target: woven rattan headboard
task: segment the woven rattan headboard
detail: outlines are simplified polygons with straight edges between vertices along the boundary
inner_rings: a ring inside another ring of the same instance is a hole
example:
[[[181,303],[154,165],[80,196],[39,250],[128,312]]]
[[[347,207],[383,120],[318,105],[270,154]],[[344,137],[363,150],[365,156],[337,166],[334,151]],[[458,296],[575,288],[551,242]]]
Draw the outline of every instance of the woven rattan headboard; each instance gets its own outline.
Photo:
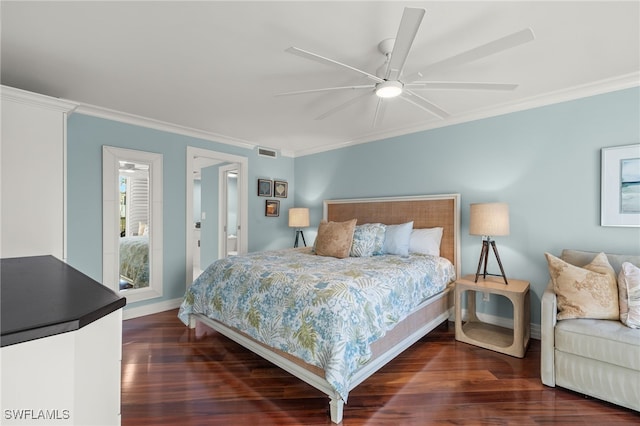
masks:
[[[439,226],[443,227],[443,235],[441,243],[441,256],[447,258],[455,265],[458,277],[460,274],[460,194],[446,194],[440,195],[354,199],[324,200],[323,218],[329,221],[344,221],[356,218],[358,224],[371,223],[397,224],[410,221],[414,221],[414,228],[427,228]]]

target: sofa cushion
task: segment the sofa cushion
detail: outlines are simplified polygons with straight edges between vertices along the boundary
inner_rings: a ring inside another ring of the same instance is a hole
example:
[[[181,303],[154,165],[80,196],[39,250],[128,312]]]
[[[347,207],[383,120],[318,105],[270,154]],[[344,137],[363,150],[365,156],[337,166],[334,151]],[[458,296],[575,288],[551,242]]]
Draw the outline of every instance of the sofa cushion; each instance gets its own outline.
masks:
[[[617,279],[615,272],[609,263],[604,253],[599,254],[587,265],[582,268],[571,264],[548,253],[545,253],[548,263],[550,275],[554,285],[554,289],[557,295],[558,312],[557,316],[558,320],[577,318],[610,319],[619,320],[619,309]]]
[[[577,266],[582,266],[591,262],[600,252],[594,252],[571,249],[563,249],[560,257],[567,262]],[[622,263],[629,262],[637,266],[640,266],[640,255],[624,255],[607,253],[607,258],[610,264],[613,268],[617,275],[620,272]]]
[[[585,358],[589,358],[635,370],[640,370],[640,331],[625,326],[619,321],[584,319],[572,319],[557,322],[555,329],[555,350],[574,354]]]
[[[633,328],[640,328],[640,268],[629,262],[625,262],[621,265],[621,269],[618,280],[620,311],[620,320],[627,326]]]

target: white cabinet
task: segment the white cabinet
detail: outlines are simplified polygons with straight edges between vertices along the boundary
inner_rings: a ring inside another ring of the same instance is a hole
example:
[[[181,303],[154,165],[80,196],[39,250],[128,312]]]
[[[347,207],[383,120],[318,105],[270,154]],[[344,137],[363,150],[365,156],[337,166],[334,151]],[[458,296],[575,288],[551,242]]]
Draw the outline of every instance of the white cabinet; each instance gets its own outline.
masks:
[[[120,425],[120,413],[122,340],[122,309],[126,304],[125,298],[52,256],[48,255],[0,259],[0,279],[2,283],[2,297],[0,301],[0,425]]]
[[[0,249],[0,258],[51,254],[60,259],[66,258],[65,241],[65,194],[66,116],[76,105],[56,99],[8,87],[1,86],[1,102],[2,137],[0,141],[1,197],[0,223],[2,231]]]
[[[2,390],[1,394],[2,416],[1,425],[47,424],[89,426],[94,425],[120,425],[120,397],[122,330],[122,308],[78,330],[4,347],[0,351],[2,370]]]

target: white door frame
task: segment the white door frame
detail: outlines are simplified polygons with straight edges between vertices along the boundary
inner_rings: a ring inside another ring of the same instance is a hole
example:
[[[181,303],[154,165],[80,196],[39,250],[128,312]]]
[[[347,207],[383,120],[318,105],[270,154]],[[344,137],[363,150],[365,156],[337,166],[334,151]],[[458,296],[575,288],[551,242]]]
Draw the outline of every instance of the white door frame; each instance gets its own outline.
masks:
[[[246,253],[248,245],[248,174],[248,158],[241,156],[189,146],[187,146],[186,169],[186,262],[186,287],[190,286],[193,281],[193,192],[193,174],[195,158],[199,157],[226,162],[237,163],[238,175],[238,221],[239,225],[238,240],[238,254]],[[201,269],[205,269],[207,265],[201,265]]]
[[[230,230],[228,228],[228,183],[227,172],[232,171],[238,171],[238,166],[236,163],[219,167],[219,212],[218,216],[219,220],[218,229],[218,235],[222,235],[223,237],[219,238],[218,251],[218,259],[223,258],[228,256],[228,237]],[[236,250],[239,254],[241,251],[239,234],[240,234],[242,230],[240,225],[233,232],[238,237],[237,242],[237,248]],[[239,188],[241,184],[241,178],[238,173],[237,183]]]

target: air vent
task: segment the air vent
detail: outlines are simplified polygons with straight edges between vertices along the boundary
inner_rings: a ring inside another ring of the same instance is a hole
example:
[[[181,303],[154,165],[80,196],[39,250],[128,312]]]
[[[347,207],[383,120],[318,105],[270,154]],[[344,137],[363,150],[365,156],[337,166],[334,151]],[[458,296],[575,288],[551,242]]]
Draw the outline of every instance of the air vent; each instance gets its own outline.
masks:
[[[264,148],[258,148],[258,154],[261,156],[272,158],[277,158],[277,153],[276,151]]]

